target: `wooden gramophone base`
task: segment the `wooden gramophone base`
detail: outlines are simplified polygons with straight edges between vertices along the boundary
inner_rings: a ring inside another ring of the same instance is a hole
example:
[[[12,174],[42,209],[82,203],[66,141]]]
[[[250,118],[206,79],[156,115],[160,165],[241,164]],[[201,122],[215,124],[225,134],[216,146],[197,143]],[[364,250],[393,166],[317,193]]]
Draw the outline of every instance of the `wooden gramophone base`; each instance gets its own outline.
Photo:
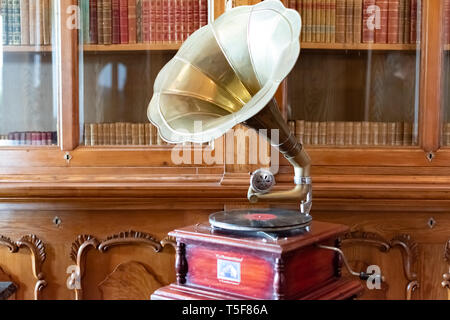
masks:
[[[360,282],[341,278],[341,258],[337,252],[317,247],[317,245],[340,246],[339,236],[348,231],[347,226],[313,221],[309,228],[293,235],[274,238],[266,238],[243,233],[225,233],[212,228],[207,224],[191,226],[173,231],[168,235],[176,239],[176,268],[177,284],[173,284],[158,290],[152,295],[152,299],[259,299],[269,300],[326,299],[347,299],[357,296],[363,289]]]
[[[154,292],[151,297],[152,300],[238,300],[247,299],[249,298],[215,291],[189,287],[182,285],[173,284],[161,288]],[[359,281],[340,278],[314,290],[309,293],[297,298],[297,300],[346,300],[355,298],[362,292],[362,287]]]

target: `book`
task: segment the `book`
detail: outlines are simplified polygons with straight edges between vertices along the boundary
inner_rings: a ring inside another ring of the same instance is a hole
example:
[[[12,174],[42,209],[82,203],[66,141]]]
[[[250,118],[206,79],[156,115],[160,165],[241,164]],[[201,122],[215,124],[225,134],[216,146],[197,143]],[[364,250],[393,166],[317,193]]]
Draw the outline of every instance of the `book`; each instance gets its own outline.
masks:
[[[111,17],[112,31],[112,44],[120,44],[121,31],[120,28],[120,0],[111,0],[111,11],[112,19]]]
[[[43,3],[43,9],[41,13],[43,17],[42,16],[43,34],[43,44],[48,46],[51,42],[51,33],[50,12],[50,0],[44,0]]]
[[[319,125],[319,139],[318,144],[321,145],[326,145],[327,135],[327,122],[320,122]]]
[[[103,4],[105,0],[97,0],[97,20],[98,28],[97,26],[98,32],[98,44],[104,44],[104,31],[103,24],[104,26],[103,15]]]
[[[97,44],[98,42],[98,24],[97,17],[98,19],[97,6],[97,1],[100,1],[98,0],[89,0],[89,43],[93,44]]]
[[[405,23],[405,29],[404,34],[403,43],[408,44],[410,43],[411,25],[411,0],[405,0],[405,11],[404,15]]]
[[[387,145],[392,146],[394,146],[396,141],[396,123],[394,122],[388,122],[387,125]]]
[[[353,145],[361,145],[362,131],[362,123],[360,122],[354,122],[353,125]]]
[[[20,9],[20,0],[12,0],[11,3],[8,3],[8,31],[10,32],[9,39],[9,44],[12,45],[20,45],[21,43],[21,32]]]
[[[373,9],[375,5],[375,0],[363,0],[363,10],[362,33],[362,42],[365,43],[374,43],[375,41],[375,30],[376,26],[375,23],[376,17],[376,13]]]
[[[398,20],[398,38],[397,42],[400,43],[404,43],[405,25],[405,20],[406,0],[399,0]]]
[[[305,8],[304,13],[306,17],[305,18],[306,22],[305,26],[306,40],[308,42],[312,42],[312,26],[313,16],[312,12],[313,6],[312,0],[304,0],[305,2]]]
[[[145,124],[141,123],[140,123],[136,126],[138,126],[138,145],[145,145]]]
[[[411,0],[411,16],[410,21],[411,25],[410,30],[411,30],[410,41],[411,44],[419,43],[420,37],[420,27],[417,26],[420,25],[421,15],[421,6],[418,5],[418,0]]]
[[[335,39],[336,43],[345,43],[346,29],[346,1],[344,0],[336,0],[336,23],[335,21],[336,26],[336,30]]]
[[[376,6],[379,8],[380,12],[380,24],[376,26],[375,31],[375,43],[387,43],[388,25],[388,15],[389,5],[388,0],[376,0]]]
[[[142,40],[140,40],[144,43],[149,43],[153,40],[154,36],[154,34],[152,34],[150,25],[154,26],[154,21],[150,20],[154,18],[152,17],[151,16],[151,9],[153,8],[151,3],[150,0],[140,0],[140,4],[141,2],[142,6],[138,6],[141,8],[141,17],[142,27],[141,25]]]
[[[345,13],[345,42],[348,43],[353,43],[354,38],[353,37],[354,20],[353,16],[354,4],[354,0],[347,0],[345,6],[346,4]]]
[[[164,39],[164,35],[163,14],[163,0],[152,0],[155,4],[154,12],[155,20],[155,41],[158,43],[162,43]],[[153,11],[152,14],[153,16]]]
[[[143,43],[142,24],[142,0],[136,0],[136,42],[139,43]]]
[[[168,19],[169,27],[169,31],[168,41],[171,42],[176,42],[176,29],[175,12],[176,0],[168,0],[168,15],[169,21]]]
[[[305,123],[305,121],[303,120],[296,120],[295,123],[295,131],[294,129],[295,135],[296,137],[299,142],[303,144],[304,142]]]
[[[399,35],[399,7],[400,5],[399,0],[388,0],[388,26],[387,43],[391,44],[395,44],[398,43]]]
[[[370,144],[370,123],[366,121],[365,121],[361,123],[361,145],[365,145],[366,146]]]
[[[353,22],[353,43],[361,43],[362,39],[362,15],[363,17],[362,8],[362,4],[363,0],[354,0]]]
[[[21,39],[20,44],[23,45],[29,45],[30,43],[30,38],[29,17],[29,0],[20,0],[20,23]]]
[[[107,123],[103,123],[101,124],[102,130],[102,145],[109,145],[111,144],[110,139],[110,125]]]
[[[347,145],[353,145],[354,132],[354,123],[350,121],[348,121],[344,123],[344,144]]]
[[[319,33],[320,39],[319,37],[319,42],[324,43],[326,42],[326,10],[327,12],[326,0],[320,0],[318,5],[319,11],[318,15],[319,15]]]
[[[193,2],[193,28],[192,33],[200,28],[200,5],[199,0],[192,0]]]
[[[183,42],[183,23],[182,10],[182,6],[181,4],[182,0],[175,0],[175,41],[179,43]]]
[[[194,31],[194,1],[196,0],[187,0],[187,30],[184,31],[188,32],[185,34],[186,39],[188,38],[190,34]]]
[[[313,122],[311,122],[311,145],[318,145],[319,143],[319,122],[315,121]]]
[[[326,127],[327,136],[326,140],[326,144],[329,145],[334,145],[336,142],[336,123],[334,122],[327,122]]]
[[[411,146],[413,143],[413,134],[412,130],[413,126],[412,123],[404,122],[403,125],[403,145],[406,146]]]
[[[305,121],[305,129],[303,139],[305,145],[309,145],[311,144],[312,126],[311,122],[307,121]]]
[[[89,14],[90,9],[90,5],[89,0],[78,0],[80,9],[81,11],[81,20],[80,18],[81,25],[81,35],[83,39],[83,43],[90,43],[90,12]]]
[[[128,6],[128,2],[134,1],[136,0],[120,0],[119,5],[119,20],[120,26],[119,25],[120,34],[120,43],[123,44],[128,44],[129,42],[129,23]]]
[[[103,38],[104,44],[112,44],[112,0],[103,0]]]
[[[163,35],[161,41],[165,42],[169,42],[170,40],[170,27],[169,8],[169,0],[162,0],[162,15],[161,19],[162,27],[162,33]]]
[[[338,145],[345,145],[345,122],[341,121],[337,121],[335,124],[335,144]]]
[[[379,123],[377,122],[370,122],[369,125],[369,144],[373,146],[378,146],[379,144]]]
[[[199,3],[199,27],[201,27],[205,26],[208,22],[208,1],[206,0],[200,0]],[[178,0],[174,0],[176,1]]]
[[[395,125],[395,144],[396,146],[400,146],[403,145],[404,126],[404,123],[402,122],[396,122]]]
[[[331,43],[335,43],[336,41],[336,0],[330,0],[330,41]]]
[[[137,0],[128,0],[128,43],[132,44],[137,43]]]
[[[388,127],[386,122],[380,122],[379,125],[379,144],[384,146],[387,145],[388,138],[387,130]]]

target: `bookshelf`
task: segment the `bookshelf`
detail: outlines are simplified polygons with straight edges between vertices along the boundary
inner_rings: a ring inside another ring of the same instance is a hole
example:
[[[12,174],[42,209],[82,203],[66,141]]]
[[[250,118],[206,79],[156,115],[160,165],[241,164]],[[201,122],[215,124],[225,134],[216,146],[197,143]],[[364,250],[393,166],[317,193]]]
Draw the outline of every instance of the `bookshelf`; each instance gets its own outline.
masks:
[[[30,52],[36,52],[34,53],[43,52],[52,52],[54,48],[50,45],[40,46],[25,46],[27,45],[11,46],[7,45],[2,47],[3,51],[4,52],[8,53],[25,52],[25,53]]]

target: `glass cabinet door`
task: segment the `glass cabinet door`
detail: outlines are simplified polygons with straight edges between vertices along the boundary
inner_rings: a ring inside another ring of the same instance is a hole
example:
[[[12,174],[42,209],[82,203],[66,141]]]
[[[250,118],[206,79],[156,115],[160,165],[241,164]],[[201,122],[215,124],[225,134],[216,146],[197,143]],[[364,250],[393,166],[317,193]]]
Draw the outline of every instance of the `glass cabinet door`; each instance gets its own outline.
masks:
[[[46,146],[58,144],[57,134],[58,110],[57,104],[55,58],[55,14],[58,1],[46,0],[0,0],[1,17],[0,22],[0,29],[2,34],[0,52],[0,146]]]
[[[114,145],[123,146],[150,146],[167,144],[159,136],[155,127],[150,124],[147,115],[147,108],[153,94],[153,84],[160,69],[173,57],[183,41],[196,30],[207,23],[207,0],[80,0],[82,23],[80,34],[81,43],[80,48],[80,130],[81,144],[88,146]]]
[[[450,147],[450,92],[449,88],[450,84],[450,0],[444,0],[442,7],[443,11],[442,18],[442,24],[443,32],[442,36],[443,60],[443,72],[442,77],[443,81],[442,94],[442,107],[443,109],[442,124],[441,145],[444,147]]]
[[[417,145],[419,88],[420,54],[422,0],[286,0],[288,6],[298,11],[302,15],[301,51],[299,60],[288,78],[288,100],[287,113],[289,124],[299,139],[306,145],[359,147],[363,146],[390,147],[388,146],[403,147]]]

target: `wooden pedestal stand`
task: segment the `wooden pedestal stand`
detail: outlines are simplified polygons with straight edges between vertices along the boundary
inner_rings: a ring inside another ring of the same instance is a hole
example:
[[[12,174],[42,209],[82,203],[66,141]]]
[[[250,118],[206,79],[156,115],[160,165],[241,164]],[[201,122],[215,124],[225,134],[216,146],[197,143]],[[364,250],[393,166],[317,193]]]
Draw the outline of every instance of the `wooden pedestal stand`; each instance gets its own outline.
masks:
[[[159,289],[152,295],[151,299],[185,300],[206,299],[221,299],[225,300],[240,299],[351,299],[361,293],[363,288],[360,281],[341,278],[341,259],[337,253],[316,247],[316,244],[339,246],[339,236],[349,230],[346,226],[314,221],[307,232],[273,240],[263,237],[252,237],[245,235],[232,235],[217,232],[203,225],[187,227],[168,233],[177,240],[176,261],[177,283]]]

